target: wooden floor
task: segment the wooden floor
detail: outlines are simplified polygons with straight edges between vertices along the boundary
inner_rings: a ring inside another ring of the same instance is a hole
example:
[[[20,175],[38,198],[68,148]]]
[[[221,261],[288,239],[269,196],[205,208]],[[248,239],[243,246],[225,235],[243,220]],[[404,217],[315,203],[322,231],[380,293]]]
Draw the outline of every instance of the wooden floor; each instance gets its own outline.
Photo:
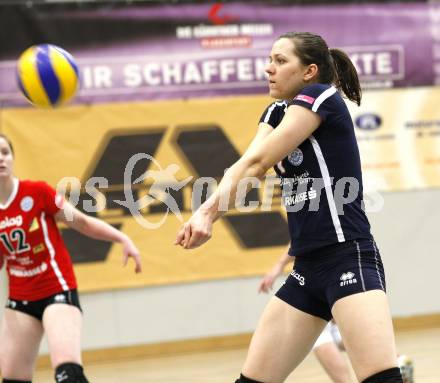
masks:
[[[171,357],[152,358],[98,363],[85,366],[90,383],[233,383],[237,377],[239,373],[246,354],[246,349],[179,355]],[[411,357],[415,364],[415,383],[440,383],[440,328],[401,331],[396,334],[398,351]],[[326,375],[316,360],[313,355],[309,355],[301,365],[291,375],[285,383],[301,382],[308,383],[331,383],[330,379]],[[53,382],[53,373],[49,370],[37,370],[33,383]]]

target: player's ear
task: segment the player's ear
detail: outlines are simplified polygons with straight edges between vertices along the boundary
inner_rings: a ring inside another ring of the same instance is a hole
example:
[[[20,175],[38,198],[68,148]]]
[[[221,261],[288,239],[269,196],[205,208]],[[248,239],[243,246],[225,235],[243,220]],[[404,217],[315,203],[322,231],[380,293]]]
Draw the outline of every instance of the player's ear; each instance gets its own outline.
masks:
[[[318,66],[315,64],[309,64],[306,68],[304,73],[303,78],[305,82],[308,82],[318,77]]]

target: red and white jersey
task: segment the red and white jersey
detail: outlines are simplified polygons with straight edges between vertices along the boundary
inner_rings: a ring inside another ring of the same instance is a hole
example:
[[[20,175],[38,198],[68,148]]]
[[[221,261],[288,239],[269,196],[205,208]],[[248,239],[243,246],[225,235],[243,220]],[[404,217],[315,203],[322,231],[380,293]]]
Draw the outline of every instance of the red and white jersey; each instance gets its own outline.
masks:
[[[14,186],[12,194],[6,203],[0,206],[0,251],[7,261],[7,270],[9,278],[9,297],[18,300],[27,300],[32,301],[42,299],[58,292],[76,288],[77,286],[72,264],[70,257],[56,224],[54,216],[62,205],[63,199],[54,189],[44,182],[40,182],[14,179]]]

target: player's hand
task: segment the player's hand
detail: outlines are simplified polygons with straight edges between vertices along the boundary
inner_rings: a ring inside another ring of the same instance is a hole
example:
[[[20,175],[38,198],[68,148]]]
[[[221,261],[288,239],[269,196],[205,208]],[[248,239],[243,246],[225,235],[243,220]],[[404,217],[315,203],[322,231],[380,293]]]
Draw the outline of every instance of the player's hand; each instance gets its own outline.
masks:
[[[209,214],[199,209],[195,212],[187,222],[182,225],[177,234],[174,244],[179,245],[186,249],[192,249],[200,246],[206,242],[211,238],[212,234],[212,229],[213,221]]]
[[[283,271],[283,267],[278,264],[276,264],[262,279],[259,286],[258,291],[260,293],[267,293],[272,290],[273,285],[275,281],[282,272]]]
[[[135,273],[140,273],[142,270],[141,260],[139,251],[132,241],[127,237],[122,243],[123,247],[123,265],[126,266],[128,262],[129,257],[133,258],[133,259],[135,263]]]

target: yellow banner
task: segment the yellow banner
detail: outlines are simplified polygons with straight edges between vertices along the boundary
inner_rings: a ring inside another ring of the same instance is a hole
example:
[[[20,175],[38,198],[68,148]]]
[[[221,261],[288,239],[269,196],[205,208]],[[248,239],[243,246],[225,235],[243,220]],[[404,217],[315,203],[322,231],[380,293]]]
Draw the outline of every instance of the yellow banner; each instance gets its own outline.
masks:
[[[90,291],[253,275],[264,273],[285,248],[289,240],[285,216],[279,204],[275,210],[259,210],[249,213],[230,212],[215,225],[213,238],[205,247],[192,251],[185,251],[172,244],[181,222],[176,215],[167,212],[166,205],[158,199],[141,209],[140,224],[128,210],[114,201],[127,199],[124,190],[124,170],[130,158],[137,153],[145,153],[154,158],[154,162],[144,158],[135,164],[131,182],[147,170],[169,170],[170,179],[184,180],[193,175],[192,181],[178,190],[170,189],[184,220],[190,217],[192,187],[198,178],[210,176],[221,177],[223,173],[244,151],[255,133],[260,114],[272,100],[262,96],[233,98],[82,106],[74,106],[57,110],[21,109],[3,110],[2,129],[12,140],[16,155],[16,173],[20,178],[43,179],[55,187],[64,177],[77,177],[83,190],[78,207],[87,200],[104,208],[97,216],[118,227],[132,238],[141,250],[144,270],[140,276],[127,269],[121,269],[121,249],[119,245],[108,247],[103,243],[87,240],[67,231],[63,233],[74,260],[77,277],[81,291]],[[147,180],[131,186],[136,202],[150,192],[153,184],[165,184],[171,180]],[[108,185],[101,185],[99,194],[90,193],[92,197],[83,191],[90,177],[103,177],[108,180]],[[256,197],[264,197],[263,191],[259,190]],[[166,169],[173,164],[178,166]]]

